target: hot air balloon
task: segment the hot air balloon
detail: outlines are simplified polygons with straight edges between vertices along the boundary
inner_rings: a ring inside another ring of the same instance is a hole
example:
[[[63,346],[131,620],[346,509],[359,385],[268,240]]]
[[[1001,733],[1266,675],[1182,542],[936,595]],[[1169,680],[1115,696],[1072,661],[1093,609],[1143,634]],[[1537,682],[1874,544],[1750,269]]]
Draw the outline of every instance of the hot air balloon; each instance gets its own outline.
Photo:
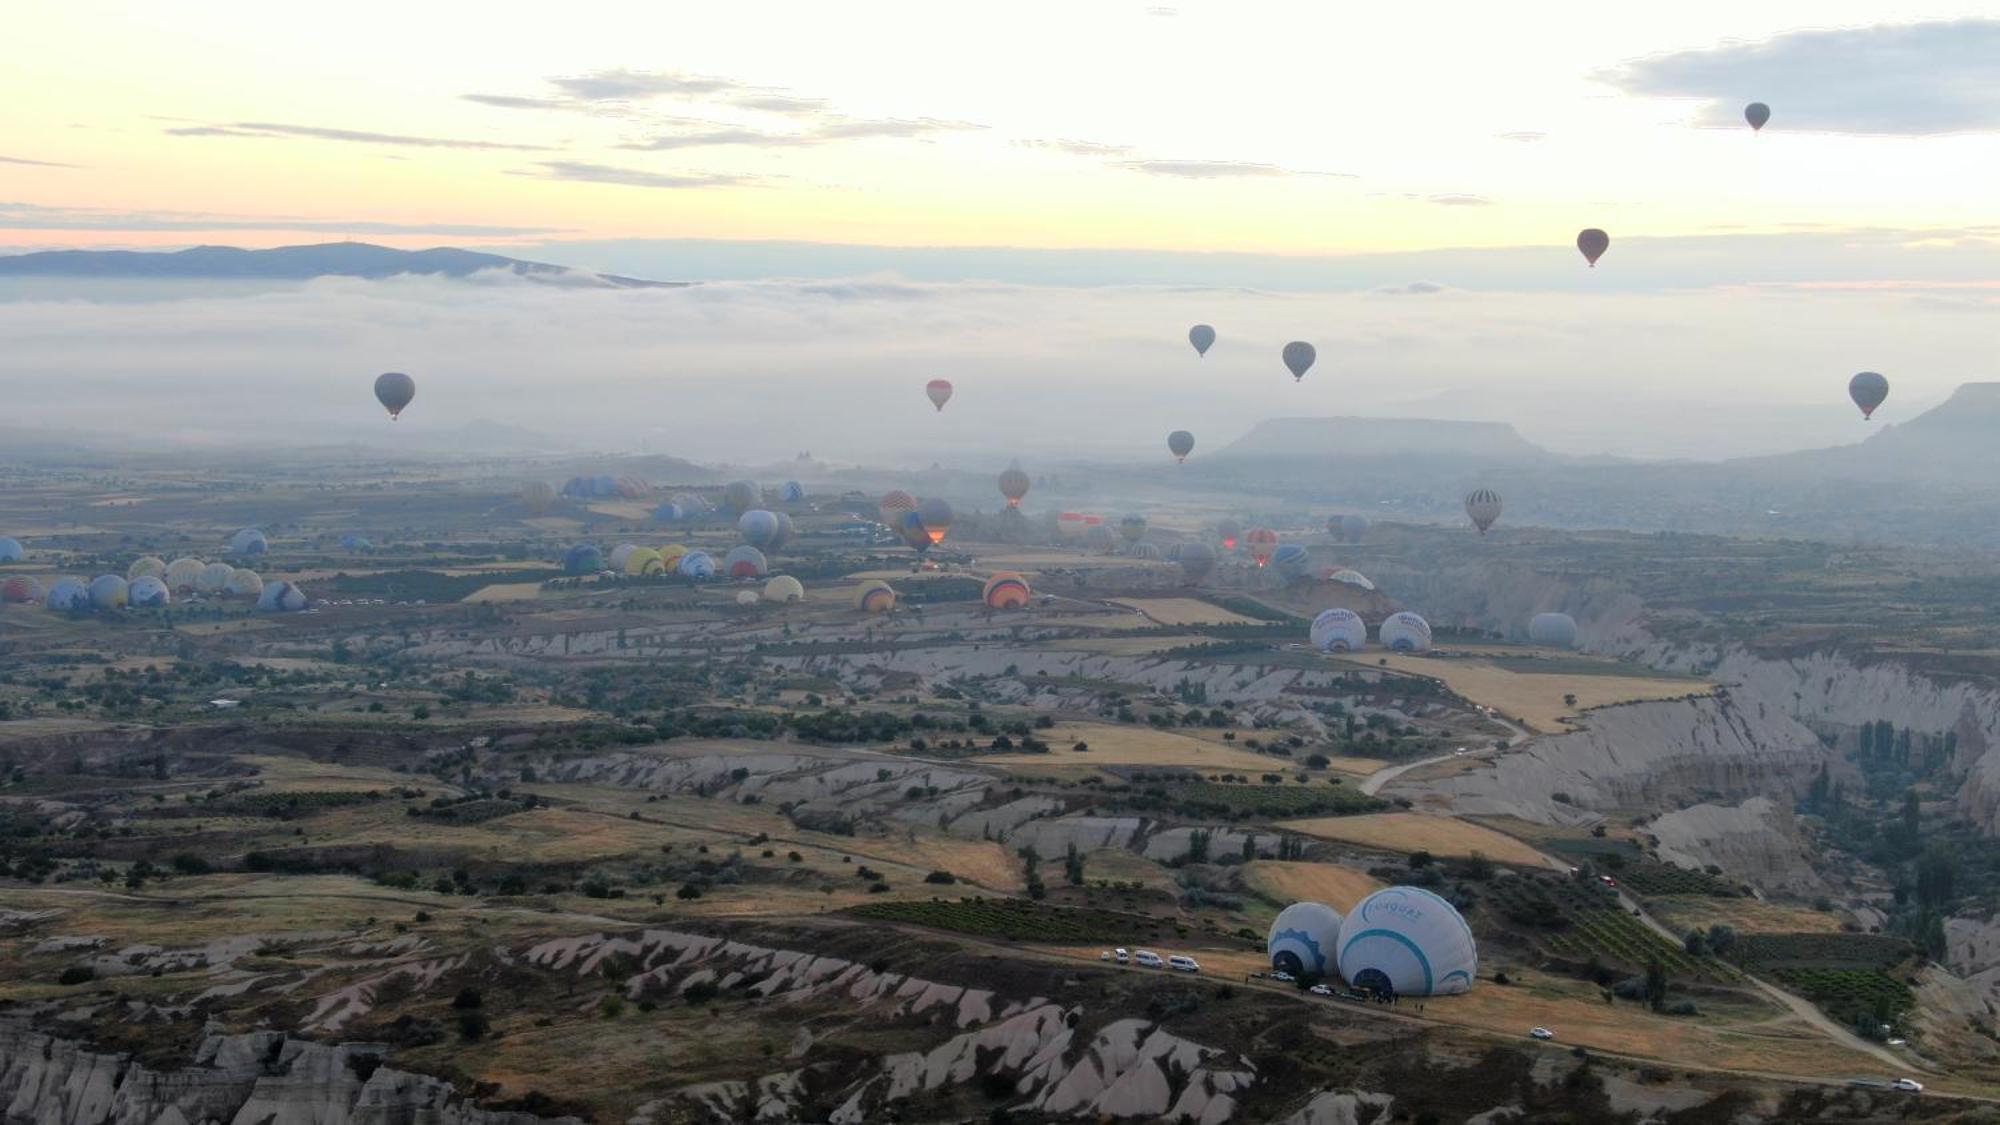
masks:
[[[940,413],[953,394],[954,388],[950,381],[942,379],[935,379],[928,382],[926,386],[926,395],[934,405]]]
[[[888,583],[878,580],[863,583],[857,590],[855,597],[855,607],[869,614],[887,613],[895,607],[897,597],[896,593]]]
[[[263,587],[255,606],[258,612],[298,612],[307,608],[309,600],[304,591],[294,584],[286,581],[275,581]]]
[[[390,372],[377,376],[374,385],[374,393],[380,403],[385,407],[393,421],[415,396],[415,382],[409,375],[398,372]]]
[[[1282,351],[1282,358],[1285,365],[1295,377],[1295,381],[1302,380],[1304,375],[1314,364],[1316,357],[1316,351],[1312,344],[1302,341],[1293,341],[1285,345]]]
[[[1226,550],[1235,550],[1242,533],[1240,525],[1235,519],[1223,519],[1217,526],[1217,535]]]
[[[1529,639],[1535,644],[1561,648],[1573,648],[1577,645],[1578,633],[1577,624],[1570,615],[1557,612],[1536,613],[1531,619],[1528,626]]]
[[[771,578],[765,585],[762,596],[765,601],[782,603],[799,602],[804,600],[805,592],[801,583],[795,578],[788,575],[781,575]]]
[[[49,610],[75,612],[90,609],[91,599],[89,588],[80,580],[72,577],[61,577],[54,581],[45,596],[44,604]]]
[[[25,557],[24,549],[18,541],[12,538],[0,537],[0,562],[12,562],[23,561]]]
[[[1084,547],[1089,550],[1105,552],[1111,551],[1114,545],[1114,535],[1109,527],[1100,523],[1086,525],[1083,540]]]
[[[1576,246],[1593,269],[1597,261],[1608,248],[1609,242],[1608,234],[1602,230],[1595,228],[1581,230],[1576,239]]]
[[[130,582],[127,592],[128,604],[135,607],[146,608],[164,607],[170,603],[171,595],[164,581],[157,575],[142,575]]]
[[[741,480],[730,483],[726,486],[723,499],[725,508],[739,514],[746,512],[758,506],[762,496],[761,488],[754,481]]]
[[[1885,399],[1889,390],[1889,384],[1885,377],[1875,372],[1860,372],[1849,381],[1849,396],[1861,410],[1865,420],[1872,418],[1872,413]]]
[[[689,552],[689,548],[682,545],[675,544],[662,547],[658,551],[662,573],[676,573],[681,561]]]
[[[715,560],[706,551],[692,550],[681,557],[677,569],[681,575],[698,580],[704,580],[714,577],[716,570]]]
[[[1184,463],[1186,456],[1191,452],[1194,445],[1194,437],[1190,432],[1183,430],[1177,430],[1168,435],[1167,444],[1170,451],[1176,458],[1178,462]]]
[[[1278,544],[1278,538],[1275,532],[1266,528],[1255,528],[1246,535],[1246,544],[1255,565],[1261,568],[1269,562]]]
[[[1158,546],[1150,542],[1139,542],[1132,545],[1127,552],[1128,557],[1140,561],[1158,561],[1163,557],[1163,553]]]
[[[1336,910],[1322,903],[1306,901],[1291,904],[1278,914],[1267,934],[1267,955],[1273,968],[1298,977],[1326,977],[1336,971],[1342,918]]]
[[[1474,490],[1467,495],[1464,502],[1465,509],[1469,517],[1482,536],[1485,534],[1502,513],[1502,501],[1500,496],[1490,489],[1480,488]]]
[[[1029,490],[1031,482],[1029,477],[1016,461],[1000,474],[998,481],[999,490],[1006,499],[1010,508],[1017,508],[1021,500]]]
[[[126,575],[128,581],[147,576],[159,577],[165,575],[167,563],[155,556],[143,556],[132,563],[128,568]]]
[[[1356,587],[1365,590],[1372,591],[1377,588],[1374,583],[1364,575],[1357,571],[1349,568],[1343,568],[1333,571],[1329,576],[1329,580]]]
[[[782,549],[790,542],[794,535],[794,524],[792,518],[788,513],[780,511],[773,513],[777,521],[777,534],[767,550],[774,553]]]
[[[164,576],[171,592],[181,596],[194,592],[198,579],[204,568],[204,564],[200,560],[183,557],[175,560],[168,565]]]
[[[622,566],[613,567],[632,577],[646,577],[664,573],[665,566],[660,552],[651,548],[639,548],[629,554]]]
[[[1359,652],[1366,643],[1367,627],[1362,618],[1351,610],[1343,608],[1331,608],[1320,613],[1312,621],[1309,628],[1309,639],[1314,648],[1328,652]]]
[[[1057,529],[1059,538],[1068,541],[1081,540],[1088,525],[1084,515],[1074,512],[1063,512],[1057,518]]]
[[[340,541],[340,547],[344,550],[360,552],[372,552],[376,547],[368,538],[358,535],[350,534],[342,537]]]
[[[545,513],[554,506],[557,498],[556,490],[545,481],[533,481],[523,486],[519,494],[520,501],[531,513],[538,516]]]
[[[927,553],[933,545],[928,531],[917,511],[904,512],[894,530],[906,545],[921,555]]]
[[[1744,114],[1746,121],[1750,124],[1754,131],[1760,131],[1769,120],[1771,113],[1770,108],[1763,102],[1752,102],[1745,107]]]
[[[768,573],[768,561],[762,552],[755,547],[740,545],[730,550],[725,556],[722,566],[726,576],[733,578],[762,578]]]
[[[761,599],[756,591],[750,590],[741,590],[735,596],[735,603],[740,606],[753,606],[759,604]]]
[[[232,571],[224,591],[227,596],[242,598],[255,598],[261,595],[265,585],[261,577],[254,572],[246,569],[239,568]]]
[[[228,553],[241,556],[254,556],[266,554],[268,550],[268,541],[262,532],[254,528],[245,528],[236,532],[232,538],[228,548]]]
[[[1423,617],[1413,612],[1403,611],[1389,615],[1378,628],[1379,639],[1386,647],[1399,652],[1423,653],[1429,651],[1432,641],[1431,627]]]
[[[677,503],[670,501],[657,506],[652,514],[654,521],[662,523],[682,523],[688,519],[688,513]]]
[[[1271,555],[1272,566],[1288,578],[1295,580],[1304,576],[1310,560],[1307,548],[1300,544],[1290,543],[1279,546]]]
[[[227,564],[218,562],[206,565],[197,577],[195,583],[195,592],[208,596],[219,596],[225,591],[229,580],[235,569]]]
[[[623,571],[626,560],[638,549],[637,545],[629,542],[624,542],[615,546],[607,555],[607,562],[610,569],[617,571]]]
[[[777,537],[779,525],[776,516],[768,510],[753,509],[743,513],[738,522],[738,530],[745,542],[754,547],[762,549],[771,547]]]
[[[1200,356],[1205,356],[1206,351],[1214,344],[1216,337],[1215,329],[1207,324],[1197,324],[1190,328],[1187,338]]]
[[[93,579],[88,587],[89,601],[92,608],[106,610],[124,607],[128,602],[129,585],[122,576],[114,574],[104,574]]]
[[[916,511],[917,500],[907,492],[900,490],[893,490],[883,496],[877,507],[882,523],[893,530],[900,529],[903,515]]]
[[[805,487],[798,481],[793,480],[784,482],[779,491],[781,500],[786,503],[796,504],[805,501],[807,494]]]
[[[1144,538],[1148,527],[1148,522],[1144,516],[1136,514],[1131,514],[1123,518],[1120,523],[1119,532],[1122,538],[1129,543],[1135,543]]]
[[[39,582],[31,576],[17,575],[6,579],[4,583],[0,583],[0,602],[19,604],[28,604],[41,600],[43,592]]]
[[[1031,590],[1025,579],[1016,572],[1000,572],[992,576],[983,587],[982,600],[988,609],[1009,610],[1025,607],[1031,599]]]
[[[570,548],[565,554],[563,562],[563,569],[566,574],[574,576],[593,574],[606,569],[606,561],[600,549],[592,544],[578,544]]]
[[[1198,541],[1181,543],[1177,560],[1188,583],[1199,583],[1213,571],[1217,560],[1217,554],[1213,547],[1206,543]]]
[[[1329,518],[1328,525],[1329,533],[1348,543],[1359,543],[1364,538],[1370,523],[1365,517],[1357,515],[1341,515]]]
[[[951,506],[941,498],[932,497],[922,501],[916,510],[916,514],[921,521],[925,531],[933,545],[942,542],[952,526],[954,516]]]

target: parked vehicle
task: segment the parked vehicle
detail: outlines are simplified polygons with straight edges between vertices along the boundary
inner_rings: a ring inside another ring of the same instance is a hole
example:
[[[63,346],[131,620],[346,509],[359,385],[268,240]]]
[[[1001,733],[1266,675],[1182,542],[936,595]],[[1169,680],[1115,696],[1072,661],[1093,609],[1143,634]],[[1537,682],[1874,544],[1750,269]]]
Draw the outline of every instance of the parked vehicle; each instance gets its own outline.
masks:
[[[1531,1029],[1529,1033],[1530,1037],[1535,1039],[1545,1041],[1552,1040],[1556,1037],[1553,1032],[1547,1028],[1538,1026]]]
[[[1128,963],[1131,957],[1127,950],[1121,947],[1114,950],[1113,957],[1116,963],[1123,964]]]
[[[1328,985],[1322,983],[1311,986],[1308,990],[1312,995],[1326,996],[1330,997],[1334,995],[1334,990]]]
[[[1900,1092],[1919,1093],[1925,1088],[1920,1082],[1909,1078],[1899,1078],[1892,1084],[1892,1088]]]
[[[1141,967],[1154,968],[1164,967],[1164,961],[1158,954],[1147,950],[1139,950],[1133,956],[1134,962]]]
[[[1172,955],[1167,960],[1167,966],[1177,971],[1196,973],[1201,971],[1198,963],[1194,958],[1184,955]]]
[[[1110,962],[1113,959],[1111,951],[1105,951],[1100,953],[1100,961]]]
[[[1270,979],[1284,983],[1293,983],[1296,979],[1291,973],[1281,970],[1270,973]]]

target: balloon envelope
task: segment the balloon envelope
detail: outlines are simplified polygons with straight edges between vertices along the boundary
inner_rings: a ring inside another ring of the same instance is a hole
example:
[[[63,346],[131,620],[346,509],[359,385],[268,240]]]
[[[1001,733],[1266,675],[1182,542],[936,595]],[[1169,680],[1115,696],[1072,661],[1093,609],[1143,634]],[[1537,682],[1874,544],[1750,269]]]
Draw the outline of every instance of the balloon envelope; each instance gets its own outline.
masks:
[[[149,576],[160,577],[166,573],[167,564],[159,558],[154,556],[143,556],[132,563],[128,568],[126,576],[128,580],[135,580],[141,577]]]
[[[1016,461],[1000,474],[998,481],[999,490],[1007,500],[1010,507],[1016,507],[1029,490],[1031,483],[1029,476],[1024,472]]]
[[[897,597],[896,593],[888,583],[878,580],[865,583],[857,589],[855,600],[856,607],[864,612],[872,614],[887,613],[895,607]]]
[[[1332,608],[1319,613],[1309,625],[1309,638],[1312,645],[1319,650],[1329,652],[1357,652],[1366,644],[1367,628],[1362,618],[1351,610],[1343,608]]]
[[[940,413],[953,394],[954,388],[950,381],[942,379],[933,379],[926,386],[926,395]]]
[[[1192,583],[1198,583],[1212,572],[1216,564],[1217,554],[1212,546],[1204,542],[1194,541],[1181,544],[1177,560],[1187,580]]]
[[[393,421],[413,399],[415,392],[414,380],[408,375],[400,372],[388,372],[380,375],[375,379],[374,392],[378,400],[386,408]]]
[[[725,507],[738,513],[746,512],[756,507],[761,501],[761,489],[754,481],[741,480],[729,483],[724,491],[724,503]]]
[[[917,500],[907,492],[900,490],[893,490],[883,496],[878,505],[878,511],[882,523],[892,529],[899,529],[904,515],[917,509]]]
[[[1183,462],[1194,446],[1194,437],[1189,431],[1177,430],[1168,435],[1167,444],[1170,451],[1178,460]]]
[[[753,578],[764,577],[768,569],[768,563],[763,553],[755,547],[741,545],[732,549],[724,556],[723,567],[726,575],[732,578]]]
[[[754,547],[764,549],[772,547],[779,533],[779,524],[775,515],[768,510],[753,509],[743,513],[738,522],[738,530],[745,542]]]
[[[1746,106],[1744,114],[1746,120],[1754,130],[1760,130],[1768,121],[1771,114],[1770,108],[1765,103],[1753,102]]]
[[[1562,648],[1575,648],[1578,638],[1578,631],[1576,621],[1567,613],[1545,612],[1533,615],[1528,626],[1529,639],[1535,644]]]
[[[1297,380],[1302,379],[1304,374],[1312,367],[1316,358],[1316,350],[1312,344],[1302,341],[1293,341],[1285,345],[1282,352],[1283,362]]]
[[[600,549],[593,544],[579,544],[570,548],[564,556],[563,569],[567,575],[584,575],[598,572],[606,568],[605,559]]]
[[[1263,527],[1251,530],[1246,537],[1246,545],[1256,566],[1262,567],[1268,563],[1277,547],[1278,539],[1274,531]]]
[[[20,543],[12,538],[0,537],[0,562],[22,561],[25,557],[25,553]]]
[[[951,507],[944,499],[934,497],[923,500],[915,511],[931,543],[935,544],[942,541],[952,526],[954,515]]]
[[[762,597],[766,601],[785,603],[803,601],[805,593],[801,583],[795,578],[788,575],[780,575],[769,580],[764,588]]]
[[[983,587],[982,600],[989,609],[1018,609],[1027,605],[1031,597],[1031,589],[1023,576],[1013,572],[1001,572],[992,576]]]
[[[1576,240],[1577,247],[1592,268],[1608,247],[1609,241],[1607,233],[1598,228],[1588,228],[1579,233]]]
[[[1889,384],[1885,377],[1876,372],[1860,372],[1850,380],[1849,389],[1850,397],[1861,410],[1865,419],[1872,417],[1872,412],[1881,405],[1889,391]]]
[[[1207,324],[1198,324],[1189,329],[1188,339],[1199,355],[1205,356],[1206,351],[1214,344],[1216,337],[1215,329]]]
[[[142,575],[130,582],[127,593],[128,605],[145,608],[163,607],[170,603],[171,595],[163,579],[155,575]]]
[[[1467,495],[1464,506],[1469,518],[1483,536],[1502,513],[1502,501],[1500,496],[1490,489],[1481,488],[1473,491]]]
[[[717,570],[715,560],[707,552],[695,550],[687,553],[680,559],[677,569],[681,575],[698,580],[712,578]]]
[[[239,555],[262,555],[268,552],[268,541],[262,532],[254,528],[244,528],[235,533],[229,545],[229,553]]]

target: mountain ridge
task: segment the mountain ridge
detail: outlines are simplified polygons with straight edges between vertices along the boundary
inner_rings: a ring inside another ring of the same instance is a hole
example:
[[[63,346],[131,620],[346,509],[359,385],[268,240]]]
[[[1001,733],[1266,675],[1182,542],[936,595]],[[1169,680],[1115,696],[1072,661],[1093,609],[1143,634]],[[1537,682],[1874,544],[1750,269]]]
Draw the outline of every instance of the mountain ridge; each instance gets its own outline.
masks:
[[[39,251],[0,257],[0,277],[298,280],[334,276],[381,279],[407,274],[461,278],[489,270],[503,270],[528,279],[555,284],[580,284],[619,288],[676,288],[689,283],[654,281],[572,269],[562,266],[449,247],[403,250],[362,242],[344,241],[253,250],[237,247],[204,245],[176,251],[86,250]]]

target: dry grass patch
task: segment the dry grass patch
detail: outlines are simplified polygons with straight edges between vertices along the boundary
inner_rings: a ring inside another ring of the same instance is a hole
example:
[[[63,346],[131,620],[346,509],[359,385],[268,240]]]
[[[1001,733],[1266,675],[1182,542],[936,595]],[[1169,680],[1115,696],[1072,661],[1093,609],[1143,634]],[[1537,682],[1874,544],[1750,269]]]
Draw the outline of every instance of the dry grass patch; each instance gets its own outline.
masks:
[[[1332,863],[1281,862],[1259,860],[1243,865],[1242,872],[1245,879],[1253,888],[1278,902],[1313,901],[1325,903],[1345,914],[1369,894],[1384,885],[1363,872]]]
[[[1169,626],[1239,624],[1258,624],[1254,620],[1195,598],[1159,598],[1155,599],[1119,599],[1114,604],[1127,606],[1151,619],[1153,623]]]
[[[1725,923],[1741,933],[1838,932],[1842,923],[1836,916],[1807,908],[1760,901],[1755,899],[1692,895],[1650,896],[1646,901],[1647,909],[1664,924],[1678,932]]]
[[[979,763],[1025,767],[1053,767],[1083,765],[1178,766],[1209,772],[1271,772],[1289,769],[1294,764],[1285,759],[1261,755],[1218,739],[1135,726],[1064,722],[1036,735],[1052,747],[1049,754],[1017,754],[981,755]],[[1070,748],[1078,741],[1088,744],[1088,753],[1078,754]]]
[[[1500,668],[1484,659],[1424,657],[1370,651],[1364,658],[1352,658],[1350,662],[1369,666],[1384,661],[1390,669],[1440,679],[1455,693],[1473,702],[1491,707],[1542,732],[1562,729],[1561,719],[1591,707],[1634,701],[1676,698],[1713,689],[1711,684],[1691,680],[1591,674],[1525,673]],[[1564,702],[1567,694],[1576,697],[1575,705]]]
[[[528,582],[526,583],[499,583],[483,587],[462,599],[463,603],[507,602],[532,600],[538,597],[541,591],[540,583]]]
[[[1477,853],[1495,862],[1538,867],[1547,865],[1543,855],[1514,838],[1462,820],[1418,813],[1381,813],[1342,817],[1314,818],[1279,823],[1279,827],[1323,838],[1401,854],[1425,851],[1440,857],[1465,857]]]

